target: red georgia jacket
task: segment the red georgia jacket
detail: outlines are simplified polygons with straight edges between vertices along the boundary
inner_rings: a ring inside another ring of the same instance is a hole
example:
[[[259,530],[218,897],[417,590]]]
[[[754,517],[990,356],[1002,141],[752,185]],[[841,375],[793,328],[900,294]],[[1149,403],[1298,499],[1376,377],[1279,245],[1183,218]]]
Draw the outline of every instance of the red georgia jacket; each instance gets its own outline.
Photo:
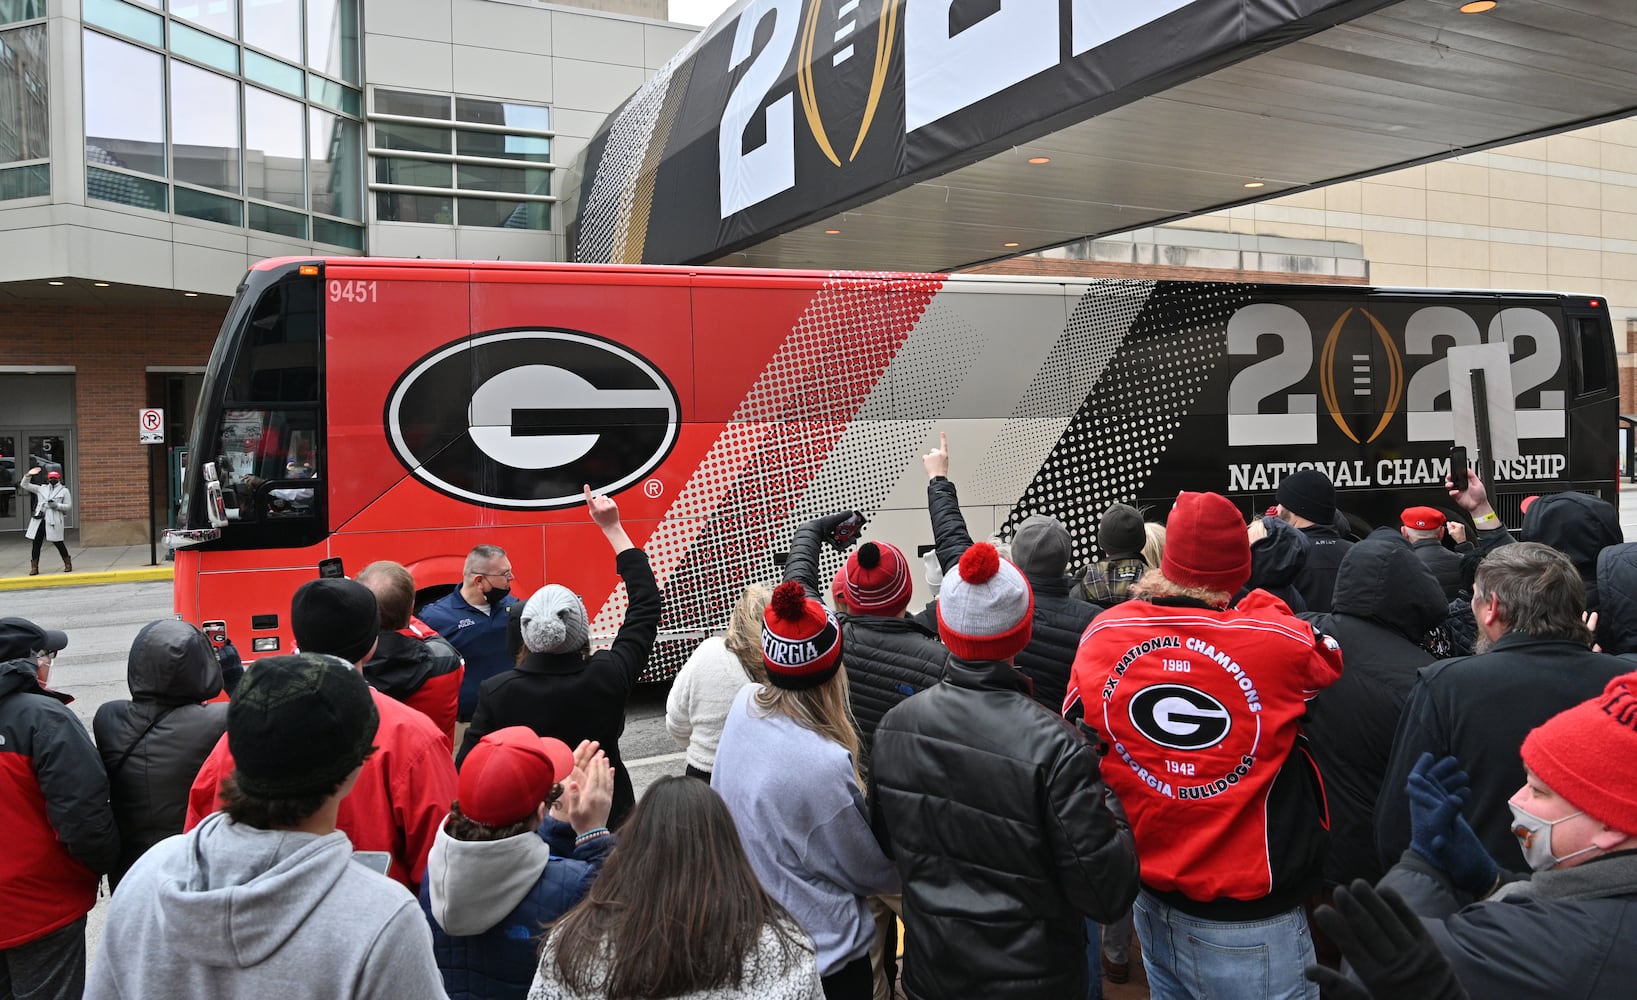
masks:
[[[380,717],[373,755],[365,762],[358,783],[340,804],[336,826],[350,838],[355,851],[385,851],[393,858],[386,874],[418,893],[428,854],[438,829],[456,796],[456,774],[445,737],[423,713],[372,689],[371,693]],[[225,734],[207,759],[190,788],[185,830],[190,830],[219,806],[218,790],[222,779],[232,774],[234,765]]]
[[[1318,775],[1303,749],[1290,774],[1280,776],[1296,745],[1306,700],[1339,678],[1343,659],[1336,643],[1293,616],[1280,600],[1258,589],[1227,611],[1185,599],[1129,600],[1099,615],[1080,639],[1063,713],[1096,728],[1109,745],[1102,776],[1128,812],[1140,860],[1142,881],[1150,889],[1196,901],[1254,900],[1300,892],[1323,848],[1322,788],[1299,770]]]

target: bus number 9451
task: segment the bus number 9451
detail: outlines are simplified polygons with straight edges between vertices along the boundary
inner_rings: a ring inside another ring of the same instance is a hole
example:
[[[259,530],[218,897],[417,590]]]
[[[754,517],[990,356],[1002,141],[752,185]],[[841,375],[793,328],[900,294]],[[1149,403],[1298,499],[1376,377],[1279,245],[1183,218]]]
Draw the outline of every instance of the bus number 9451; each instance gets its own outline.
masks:
[[[347,302],[352,303],[377,303],[377,282],[370,280],[355,280],[349,281],[333,280],[328,282],[328,298],[331,303]]]

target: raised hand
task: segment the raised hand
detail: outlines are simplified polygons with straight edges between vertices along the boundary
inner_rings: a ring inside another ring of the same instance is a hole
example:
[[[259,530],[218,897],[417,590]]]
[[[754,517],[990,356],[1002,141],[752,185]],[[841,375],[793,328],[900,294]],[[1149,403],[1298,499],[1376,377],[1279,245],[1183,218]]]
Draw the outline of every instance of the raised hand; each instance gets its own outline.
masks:
[[[1485,849],[1461,811],[1470,791],[1469,777],[1453,756],[1434,762],[1430,753],[1424,753],[1410,774],[1407,784],[1411,817],[1411,850],[1448,875],[1455,886],[1476,897],[1486,896],[1494,886],[1499,870],[1498,865]]]
[[[614,768],[599,748],[583,767],[577,767],[564,796],[570,803],[567,808],[567,820],[578,835],[597,828],[605,828],[611,808],[614,784]]]
[[[1484,484],[1478,474],[1476,468],[1468,468],[1467,485],[1464,490],[1456,490],[1450,477],[1446,475],[1444,485],[1449,496],[1460,506],[1475,516],[1481,517],[1493,513]]]
[[[947,478],[950,459],[946,433],[941,431],[939,435],[940,443],[938,448],[923,456],[922,462],[929,479],[942,476]]]
[[[618,504],[611,498],[601,494],[593,494],[588,484],[584,484],[585,501],[592,520],[603,532],[616,554],[620,553],[635,546],[621,524]]]
[[[584,489],[585,501],[590,513],[591,519],[601,528],[608,529],[618,526],[620,522],[620,517],[617,503],[606,495],[598,494],[594,495],[586,483]]]
[[[1319,985],[1326,1000],[1356,1000],[1413,998],[1417,1000],[1464,1000],[1467,996],[1452,968],[1414,912],[1392,888],[1377,891],[1363,880],[1355,880],[1350,887],[1337,887],[1333,906],[1320,906],[1313,919],[1342,952],[1364,987],[1334,970],[1315,965],[1304,970],[1307,978]]]

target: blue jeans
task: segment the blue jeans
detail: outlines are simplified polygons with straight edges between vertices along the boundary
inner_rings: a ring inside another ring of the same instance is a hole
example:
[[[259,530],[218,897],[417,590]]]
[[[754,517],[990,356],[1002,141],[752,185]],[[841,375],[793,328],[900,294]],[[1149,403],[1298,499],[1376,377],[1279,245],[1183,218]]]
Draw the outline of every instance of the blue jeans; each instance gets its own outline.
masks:
[[[1304,911],[1299,906],[1276,916],[1254,921],[1234,922],[1204,920],[1181,912],[1143,891],[1133,906],[1134,919],[1153,1000],[1319,1000],[1319,988],[1303,977],[1303,969],[1316,959]]]
[[[1100,925],[1086,917],[1087,941],[1086,955],[1088,966],[1088,989],[1087,1000],[1104,1000],[1101,958]]]

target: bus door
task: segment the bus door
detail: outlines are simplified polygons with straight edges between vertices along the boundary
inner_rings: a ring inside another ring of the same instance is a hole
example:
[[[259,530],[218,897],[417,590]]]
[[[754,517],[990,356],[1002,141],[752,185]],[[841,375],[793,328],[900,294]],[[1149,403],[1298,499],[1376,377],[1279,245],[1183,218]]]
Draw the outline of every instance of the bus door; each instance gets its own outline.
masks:
[[[1568,401],[1568,446],[1570,476],[1576,481],[1576,488],[1598,493],[1615,503],[1619,480],[1616,467],[1610,466],[1605,474],[1601,468],[1611,455],[1617,455],[1620,388],[1613,333],[1605,301],[1599,298],[1565,297],[1563,312],[1566,378],[1564,387]]]

